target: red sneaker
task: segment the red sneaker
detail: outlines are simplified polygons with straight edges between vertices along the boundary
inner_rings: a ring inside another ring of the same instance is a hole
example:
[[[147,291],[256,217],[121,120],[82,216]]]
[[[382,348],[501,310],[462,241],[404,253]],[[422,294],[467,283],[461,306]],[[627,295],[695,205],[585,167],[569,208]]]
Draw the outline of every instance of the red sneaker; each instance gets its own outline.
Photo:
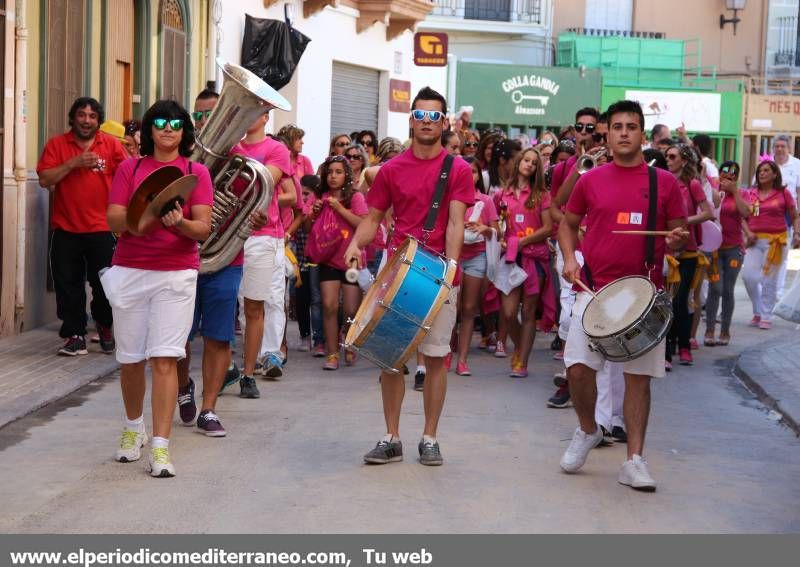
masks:
[[[680,348],[679,351],[679,364],[688,366],[693,364],[693,358],[690,349],[686,348]]]
[[[471,376],[471,371],[469,367],[466,362],[462,362],[458,361],[456,368],[456,374],[460,376]]]

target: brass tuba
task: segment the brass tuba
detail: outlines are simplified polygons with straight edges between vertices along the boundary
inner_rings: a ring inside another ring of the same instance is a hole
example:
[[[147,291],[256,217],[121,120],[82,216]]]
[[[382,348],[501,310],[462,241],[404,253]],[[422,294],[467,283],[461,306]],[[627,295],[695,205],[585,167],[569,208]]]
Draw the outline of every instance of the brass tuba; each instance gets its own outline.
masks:
[[[253,230],[249,219],[252,212],[265,210],[273,195],[274,185],[271,174],[263,164],[246,156],[229,155],[230,151],[244,136],[247,130],[257,118],[273,109],[291,110],[291,103],[254,74],[240,66],[216,59],[226,78],[218,101],[201,132],[197,132],[195,148],[190,159],[206,166],[212,174],[214,189],[210,236],[200,245],[200,273],[213,273],[226,267],[238,254]]]

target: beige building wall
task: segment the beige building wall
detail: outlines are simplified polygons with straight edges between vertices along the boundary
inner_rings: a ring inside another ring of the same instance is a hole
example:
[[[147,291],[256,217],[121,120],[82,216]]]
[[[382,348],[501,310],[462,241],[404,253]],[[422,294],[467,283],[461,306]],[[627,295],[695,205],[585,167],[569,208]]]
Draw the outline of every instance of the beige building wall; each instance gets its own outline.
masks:
[[[670,39],[700,39],[702,52],[701,66],[716,66],[718,74],[761,74],[763,70],[763,60],[768,2],[764,0],[748,0],[745,9],[738,12],[739,23],[734,37],[732,24],[726,24],[723,30],[718,27],[720,14],[731,19],[733,12],[724,9],[724,0],[633,0],[633,22],[632,31],[653,32],[662,32]],[[559,0],[555,4],[553,35],[572,27],[583,27],[585,22],[586,0]]]

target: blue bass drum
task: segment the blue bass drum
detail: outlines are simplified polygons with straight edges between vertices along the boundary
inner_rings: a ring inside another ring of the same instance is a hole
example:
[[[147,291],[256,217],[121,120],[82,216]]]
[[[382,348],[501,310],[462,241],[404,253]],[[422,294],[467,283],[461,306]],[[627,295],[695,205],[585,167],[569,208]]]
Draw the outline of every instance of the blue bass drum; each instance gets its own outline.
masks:
[[[404,363],[417,349],[449,294],[456,272],[456,263],[426,248],[414,238],[409,237],[396,251],[380,272],[363,300],[346,336],[344,348],[356,351],[388,372],[399,373]]]

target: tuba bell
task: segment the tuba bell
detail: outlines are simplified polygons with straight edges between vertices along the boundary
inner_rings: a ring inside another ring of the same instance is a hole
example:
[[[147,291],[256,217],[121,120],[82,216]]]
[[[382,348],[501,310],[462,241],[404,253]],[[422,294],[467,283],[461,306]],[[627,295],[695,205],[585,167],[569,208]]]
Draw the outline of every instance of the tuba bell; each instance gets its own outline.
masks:
[[[238,254],[253,230],[249,219],[252,212],[265,210],[273,195],[274,185],[271,175],[265,166],[256,160],[244,156],[230,155],[230,151],[244,136],[247,130],[257,118],[273,109],[291,110],[291,103],[254,74],[240,66],[217,59],[217,64],[222,70],[225,77],[223,88],[216,104],[201,132],[197,132],[195,148],[190,159],[207,167],[213,179],[214,189],[210,235],[200,246],[200,273],[213,273],[226,267]]]

